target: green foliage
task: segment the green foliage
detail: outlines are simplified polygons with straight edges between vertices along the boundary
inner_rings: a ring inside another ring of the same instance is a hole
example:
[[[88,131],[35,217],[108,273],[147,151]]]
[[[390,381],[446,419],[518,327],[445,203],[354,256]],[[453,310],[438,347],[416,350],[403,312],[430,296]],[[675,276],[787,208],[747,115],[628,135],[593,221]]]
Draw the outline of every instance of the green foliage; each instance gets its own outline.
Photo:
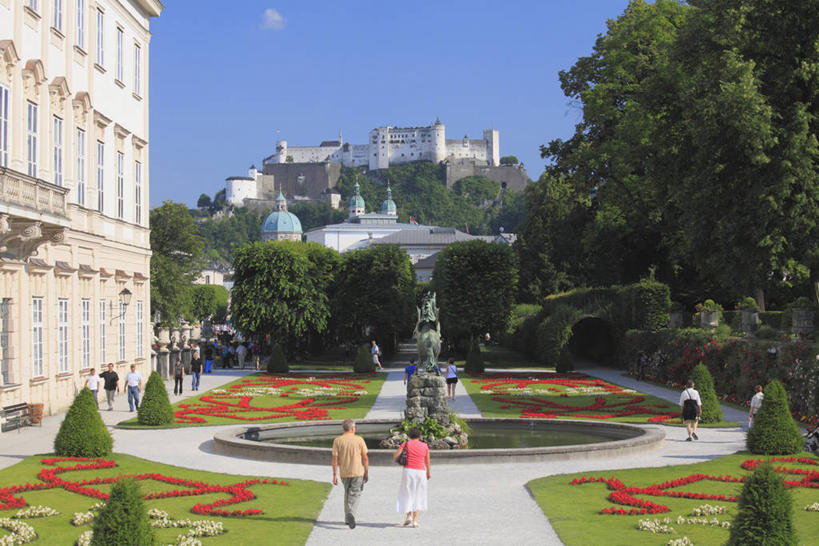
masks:
[[[785,389],[778,380],[771,380],[764,390],[764,397],[762,405],[754,417],[754,424],[747,436],[747,446],[752,453],[769,455],[792,454],[802,451],[804,444],[798,428],[791,415]]]
[[[192,284],[202,269],[202,258],[203,240],[198,234],[193,219],[184,205],[167,200],[159,207],[153,208],[150,212],[150,241],[152,253],[150,266],[151,274],[151,309],[160,312],[163,321],[173,323],[177,321],[179,315],[189,316],[191,311],[190,291],[188,287]]]
[[[197,202],[197,207],[201,209],[210,209],[213,203],[210,197],[206,193],[202,193],[199,198]]]
[[[407,435],[411,428],[418,427],[421,432],[421,438],[426,439],[441,439],[446,437],[447,433],[446,429],[432,417],[428,417],[421,423],[417,423],[407,420],[402,421],[400,424],[391,429],[392,432],[401,432]]]
[[[488,332],[496,339],[506,330],[517,288],[518,271],[514,254],[508,246],[477,240],[453,243],[438,253],[433,275],[432,288],[436,293],[440,311],[440,320],[446,337],[457,343],[460,338],[481,336]]]
[[[315,243],[306,243],[290,241],[273,241],[262,243],[253,243],[242,248],[234,256],[234,286],[232,292],[231,312],[233,324],[248,337],[260,339],[269,334],[284,345],[292,352],[309,332],[321,333],[327,330],[330,317],[329,287],[333,281],[339,262],[338,253]]]
[[[482,206],[485,202],[494,200],[498,195],[501,188],[500,183],[482,176],[477,175],[463,178],[459,180],[453,185],[453,189],[456,194],[468,199],[469,203],[475,206]]]
[[[327,202],[321,202],[310,202],[302,203],[298,202],[288,206],[288,211],[296,215],[299,219],[304,233],[318,227],[344,222],[349,212],[345,209],[335,209]]]
[[[146,384],[144,395],[138,410],[138,422],[143,425],[159,426],[169,424],[173,422],[174,416],[173,412],[164,383],[158,372],[152,371]]]
[[[360,346],[356,354],[353,369],[354,373],[366,373],[374,371],[375,365],[372,359],[370,346],[365,344]]]
[[[552,307],[549,313],[537,327],[537,355],[539,360],[548,366],[566,365],[567,361],[566,355],[561,356],[572,335],[572,327],[583,316],[583,312],[568,305],[559,304]]]
[[[502,156],[500,159],[500,164],[504,166],[512,166],[516,165],[520,163],[517,157],[513,155],[510,155],[506,156]]]
[[[83,388],[75,398],[60,426],[54,441],[54,451],[58,456],[67,457],[103,457],[111,454],[113,441],[106,427],[101,418],[93,395],[87,388]]]
[[[155,544],[154,530],[151,526],[139,484],[134,478],[124,478],[117,481],[113,486],[109,498],[94,519],[91,546],[119,546],[128,545],[139,546]]]
[[[223,322],[227,314],[228,298],[228,293],[224,286],[218,285],[204,285],[196,284],[190,286],[191,313],[195,320],[201,322],[212,317],[215,322]]]
[[[396,245],[378,245],[365,249],[344,253],[333,288],[333,330],[341,339],[357,342],[365,339],[365,333],[369,327],[370,336],[375,338],[384,355],[390,356],[394,351],[396,340],[400,337],[409,335],[414,322],[415,272],[407,254]]]
[[[261,241],[261,225],[266,215],[262,215],[243,207],[233,209],[233,214],[209,220],[199,223],[198,229],[205,242],[206,254],[207,258],[220,264],[230,264],[236,251],[249,243]]]
[[[758,310],[758,305],[756,299],[752,297],[748,296],[741,299],[736,305],[737,309],[753,310],[754,311]]]
[[[695,384],[695,389],[699,392],[702,406],[701,423],[717,423],[722,421],[723,416],[720,404],[715,392],[714,383],[712,376],[705,364],[701,363],[693,368],[692,377]]]
[[[271,352],[271,354],[268,361],[267,368],[268,373],[273,374],[284,374],[289,373],[289,365],[279,343],[274,343]]]
[[[728,545],[735,546],[758,545],[770,545],[785,546],[798,544],[797,538],[792,519],[792,499],[781,478],[768,463],[759,466],[743,485],[738,504],[738,513],[732,524]]]
[[[462,432],[468,435],[473,431],[467,421],[463,418],[457,415],[457,414],[454,410],[450,410],[450,423],[455,423],[461,428]]]
[[[483,373],[485,369],[484,361],[483,360],[479,343],[477,338],[473,338],[471,341],[464,368],[464,370],[467,374],[474,375]]]

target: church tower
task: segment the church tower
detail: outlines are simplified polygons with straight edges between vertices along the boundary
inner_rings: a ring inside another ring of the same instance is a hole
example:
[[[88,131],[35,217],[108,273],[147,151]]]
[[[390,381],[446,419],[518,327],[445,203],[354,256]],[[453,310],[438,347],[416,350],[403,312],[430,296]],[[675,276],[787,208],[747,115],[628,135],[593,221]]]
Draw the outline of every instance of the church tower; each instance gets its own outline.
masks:
[[[350,197],[349,206],[349,217],[352,218],[364,215],[365,213],[365,204],[364,200],[360,194],[360,186],[358,182],[356,182],[354,188],[354,195]]]

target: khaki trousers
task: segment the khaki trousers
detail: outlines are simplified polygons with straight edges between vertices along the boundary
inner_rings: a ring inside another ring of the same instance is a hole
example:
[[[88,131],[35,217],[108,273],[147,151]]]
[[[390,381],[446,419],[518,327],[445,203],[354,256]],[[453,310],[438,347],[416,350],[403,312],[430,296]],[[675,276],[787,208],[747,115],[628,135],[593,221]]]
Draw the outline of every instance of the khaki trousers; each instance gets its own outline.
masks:
[[[363,490],[364,483],[363,476],[341,478],[345,492],[344,506],[345,512],[345,516],[350,515],[355,516],[357,512],[357,509]]]

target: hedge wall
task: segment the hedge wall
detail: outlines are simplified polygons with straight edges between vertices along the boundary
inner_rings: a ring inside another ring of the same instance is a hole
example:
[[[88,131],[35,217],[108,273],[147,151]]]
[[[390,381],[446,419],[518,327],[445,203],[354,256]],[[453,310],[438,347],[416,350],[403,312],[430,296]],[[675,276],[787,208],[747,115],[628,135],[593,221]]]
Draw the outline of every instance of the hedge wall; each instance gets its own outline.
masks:
[[[816,416],[819,412],[819,363],[816,358],[817,348],[803,341],[773,342],[765,340],[729,339],[720,341],[709,332],[698,329],[667,329],[656,332],[627,331],[618,350],[618,360],[634,374],[681,387],[697,363],[703,362],[712,374],[716,392],[729,401],[744,403],[750,399],[756,384],[766,385],[772,379],[780,379],[787,390],[792,411],[804,416]]]

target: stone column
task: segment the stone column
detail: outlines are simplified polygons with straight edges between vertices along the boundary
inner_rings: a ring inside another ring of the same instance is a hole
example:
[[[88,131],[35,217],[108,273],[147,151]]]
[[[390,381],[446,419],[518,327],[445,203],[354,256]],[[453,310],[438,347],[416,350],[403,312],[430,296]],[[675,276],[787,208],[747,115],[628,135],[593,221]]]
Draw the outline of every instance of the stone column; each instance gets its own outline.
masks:
[[[407,408],[405,412],[406,419],[415,423],[421,423],[428,417],[433,417],[443,426],[447,426],[449,422],[449,409],[447,403],[447,392],[445,380],[443,376],[432,374],[415,374],[410,378],[407,396]]]
[[[166,344],[160,343],[156,359],[156,367],[157,371],[163,379],[169,379],[169,351]]]

